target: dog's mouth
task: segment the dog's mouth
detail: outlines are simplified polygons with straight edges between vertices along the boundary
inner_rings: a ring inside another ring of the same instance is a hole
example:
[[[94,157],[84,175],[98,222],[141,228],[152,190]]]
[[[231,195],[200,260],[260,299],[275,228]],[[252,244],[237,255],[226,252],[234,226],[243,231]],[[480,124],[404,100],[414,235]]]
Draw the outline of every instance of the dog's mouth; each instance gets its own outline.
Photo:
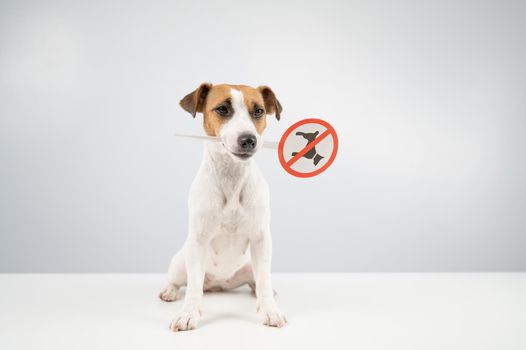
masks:
[[[242,160],[246,160],[250,158],[255,153],[239,153],[231,152],[231,154],[238,158]]]

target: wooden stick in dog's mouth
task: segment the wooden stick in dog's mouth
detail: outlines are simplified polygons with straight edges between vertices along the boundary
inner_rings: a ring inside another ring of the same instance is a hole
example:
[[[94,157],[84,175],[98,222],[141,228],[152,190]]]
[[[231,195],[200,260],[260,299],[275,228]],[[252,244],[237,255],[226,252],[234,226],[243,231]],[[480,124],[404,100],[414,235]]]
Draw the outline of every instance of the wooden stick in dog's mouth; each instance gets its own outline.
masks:
[[[195,135],[181,134],[175,134],[175,136],[188,138],[192,138],[205,140],[219,142],[221,138],[214,136]],[[264,148],[271,149],[278,149],[278,142],[270,141],[263,141],[262,147]]]

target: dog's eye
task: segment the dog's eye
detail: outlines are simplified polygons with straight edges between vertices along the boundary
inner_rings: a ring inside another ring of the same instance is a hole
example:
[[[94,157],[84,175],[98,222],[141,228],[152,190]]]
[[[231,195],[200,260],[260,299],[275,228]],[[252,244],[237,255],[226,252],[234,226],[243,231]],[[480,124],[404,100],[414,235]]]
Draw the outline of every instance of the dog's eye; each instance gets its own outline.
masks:
[[[261,118],[264,114],[264,110],[261,108],[257,107],[255,108],[253,113],[255,118]]]
[[[226,106],[222,105],[215,108],[215,111],[222,116],[228,116],[229,114],[229,110]]]

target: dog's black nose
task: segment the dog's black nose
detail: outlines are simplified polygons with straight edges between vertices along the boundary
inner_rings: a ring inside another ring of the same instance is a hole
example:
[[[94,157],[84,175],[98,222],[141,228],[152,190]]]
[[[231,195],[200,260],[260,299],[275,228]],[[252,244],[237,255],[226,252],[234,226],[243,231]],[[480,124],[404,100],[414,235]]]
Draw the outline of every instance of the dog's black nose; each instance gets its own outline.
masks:
[[[239,145],[242,150],[247,152],[252,151],[256,147],[257,141],[256,137],[254,135],[250,134],[244,134],[240,136],[239,135],[238,142]]]

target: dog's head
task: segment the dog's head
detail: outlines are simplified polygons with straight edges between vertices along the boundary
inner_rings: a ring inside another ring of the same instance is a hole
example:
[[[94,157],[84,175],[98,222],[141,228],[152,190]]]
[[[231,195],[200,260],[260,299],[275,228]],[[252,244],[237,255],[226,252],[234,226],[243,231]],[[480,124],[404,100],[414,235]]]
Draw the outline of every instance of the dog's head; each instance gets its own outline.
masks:
[[[180,106],[195,117],[196,113],[202,113],[204,118],[204,129],[207,135],[220,137],[222,144],[226,151],[236,159],[243,160],[249,159],[259,149],[261,136],[266,126],[266,114],[274,114],[279,121],[282,108],[273,91],[268,86],[261,86],[257,88],[241,85],[232,85],[224,84],[214,85],[207,83],[203,83],[194,91],[185,96],[180,102]]]

